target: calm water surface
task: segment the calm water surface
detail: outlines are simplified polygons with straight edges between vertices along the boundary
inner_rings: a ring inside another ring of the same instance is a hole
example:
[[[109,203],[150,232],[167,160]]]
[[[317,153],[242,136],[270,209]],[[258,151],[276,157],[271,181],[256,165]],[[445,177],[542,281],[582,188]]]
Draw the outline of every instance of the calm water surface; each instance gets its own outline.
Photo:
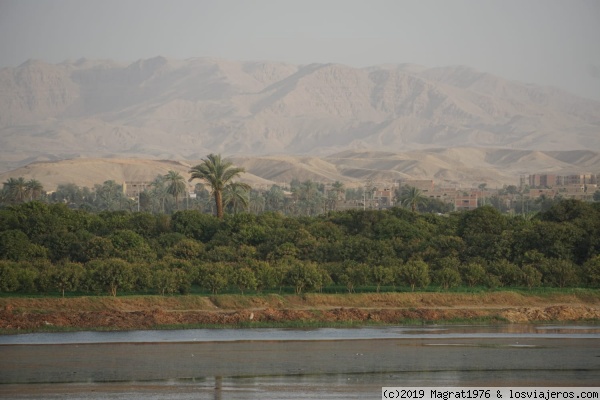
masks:
[[[597,386],[600,381],[600,325],[518,325],[470,326],[436,326],[333,329],[248,329],[49,333],[0,336],[0,398],[31,399],[279,399],[346,399],[379,398],[383,386]]]

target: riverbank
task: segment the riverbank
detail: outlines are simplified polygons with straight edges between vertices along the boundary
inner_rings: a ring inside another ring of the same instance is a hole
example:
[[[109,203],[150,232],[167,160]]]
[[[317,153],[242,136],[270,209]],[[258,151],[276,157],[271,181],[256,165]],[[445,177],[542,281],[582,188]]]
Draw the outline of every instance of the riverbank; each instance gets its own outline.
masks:
[[[584,321],[589,322],[600,322],[600,290],[581,290],[537,292],[502,291],[479,293],[411,293],[352,294],[258,295],[174,296],[170,297],[152,296],[45,298],[0,297],[0,333],[77,330],[127,330],[201,327],[334,326],[385,324],[472,323],[511,323]]]

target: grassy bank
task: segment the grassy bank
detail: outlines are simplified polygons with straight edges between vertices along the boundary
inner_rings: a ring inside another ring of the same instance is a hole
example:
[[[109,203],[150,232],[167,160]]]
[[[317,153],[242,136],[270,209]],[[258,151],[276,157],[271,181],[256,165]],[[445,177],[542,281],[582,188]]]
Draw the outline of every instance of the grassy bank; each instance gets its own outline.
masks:
[[[600,321],[600,291],[588,289],[554,289],[550,290],[481,292],[471,293],[435,293],[429,292],[385,293],[283,295],[276,294],[254,295],[225,294],[212,296],[187,295],[183,296],[121,296],[117,297],[95,296],[60,298],[20,297],[0,297],[0,332],[9,333],[28,331],[109,330],[243,327],[253,328],[268,327],[293,327],[358,326],[388,324],[548,322],[575,321]]]
[[[506,291],[465,293],[459,292],[437,292],[371,293],[345,294],[325,294],[311,293],[299,295],[283,294],[246,295],[232,294],[224,294],[207,296],[189,295],[166,296],[152,295],[138,295],[113,297],[105,296],[57,297],[38,297],[8,296],[0,297],[0,308],[7,308],[27,312],[77,311],[143,311],[158,308],[174,311],[207,311],[257,309],[264,308],[291,309],[352,307],[361,308],[459,307],[503,307],[510,306],[535,307],[559,304],[600,305],[600,291],[592,289],[539,289],[528,291],[511,290]]]

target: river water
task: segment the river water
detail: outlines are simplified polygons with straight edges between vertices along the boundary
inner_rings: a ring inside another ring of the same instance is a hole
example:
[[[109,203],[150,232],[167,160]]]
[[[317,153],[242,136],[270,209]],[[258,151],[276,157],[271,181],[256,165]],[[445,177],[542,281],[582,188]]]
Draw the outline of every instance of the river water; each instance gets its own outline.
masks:
[[[0,398],[33,399],[343,399],[381,398],[381,386],[597,386],[600,381],[600,325],[545,325],[429,326],[334,329],[213,329],[149,331],[49,333],[0,336]]]

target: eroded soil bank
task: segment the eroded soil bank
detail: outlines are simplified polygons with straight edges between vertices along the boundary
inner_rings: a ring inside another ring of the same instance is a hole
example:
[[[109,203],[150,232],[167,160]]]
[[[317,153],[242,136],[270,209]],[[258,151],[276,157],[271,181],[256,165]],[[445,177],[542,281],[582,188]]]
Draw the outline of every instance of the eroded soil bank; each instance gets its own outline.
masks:
[[[600,322],[600,291],[583,290],[571,293],[531,294],[517,292],[465,293],[398,293],[329,295],[325,294],[287,295],[261,295],[175,296],[171,297],[153,296],[52,298],[0,298],[0,331],[7,332],[76,329],[80,330],[101,329],[123,330],[188,327],[204,325],[227,326],[301,325],[358,324],[380,323],[385,324],[461,322],[504,322],[508,323],[584,321],[591,322]]]

